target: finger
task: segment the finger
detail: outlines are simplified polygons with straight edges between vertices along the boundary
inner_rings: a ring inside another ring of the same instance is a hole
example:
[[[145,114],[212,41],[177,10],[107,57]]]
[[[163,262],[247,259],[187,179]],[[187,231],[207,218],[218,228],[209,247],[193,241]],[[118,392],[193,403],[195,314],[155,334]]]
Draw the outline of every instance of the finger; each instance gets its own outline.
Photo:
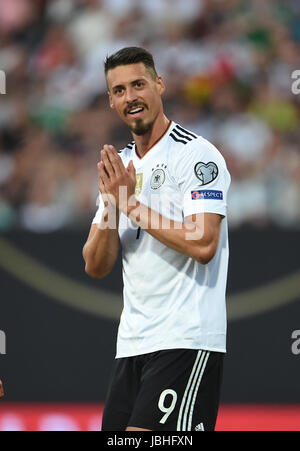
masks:
[[[107,207],[109,203],[108,200],[108,195],[105,189],[105,187],[102,181],[100,179],[99,185],[102,198],[103,202],[105,207]]]
[[[136,176],[136,170],[135,168],[132,160],[131,159],[127,167],[127,171],[131,174],[129,175]]]
[[[115,173],[117,177],[120,177],[125,170],[125,167],[122,160],[113,146],[108,146],[109,148],[109,152],[108,150],[107,155],[110,161]]]
[[[104,183],[100,176],[99,177],[99,187],[101,194],[105,194],[106,192]]]
[[[97,164],[99,175],[100,177],[100,174],[102,178],[103,174],[105,176],[108,178],[109,178],[109,176],[108,172],[107,172],[103,161],[101,161]]]
[[[102,160],[99,164],[98,162],[99,178],[99,184],[101,180],[101,182],[104,186],[105,189],[105,184],[109,182],[109,176],[105,168],[104,163]]]
[[[100,176],[99,178],[99,187],[101,194],[103,202],[105,207],[108,207],[110,198],[105,186],[105,185]]]
[[[108,155],[108,146],[104,146],[104,148],[101,152],[102,162],[103,160],[104,165],[109,177],[112,178],[115,176],[115,171],[112,165]]]

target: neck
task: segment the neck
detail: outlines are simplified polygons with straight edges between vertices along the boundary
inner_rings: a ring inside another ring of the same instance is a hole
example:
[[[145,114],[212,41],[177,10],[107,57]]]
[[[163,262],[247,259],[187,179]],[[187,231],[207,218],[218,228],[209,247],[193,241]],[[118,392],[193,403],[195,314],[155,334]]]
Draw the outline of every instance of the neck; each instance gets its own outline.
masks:
[[[132,133],[134,140],[136,144],[138,155],[141,158],[146,154],[165,133],[170,123],[169,119],[163,114],[158,117],[155,121],[151,130],[147,133],[145,135],[139,136]]]

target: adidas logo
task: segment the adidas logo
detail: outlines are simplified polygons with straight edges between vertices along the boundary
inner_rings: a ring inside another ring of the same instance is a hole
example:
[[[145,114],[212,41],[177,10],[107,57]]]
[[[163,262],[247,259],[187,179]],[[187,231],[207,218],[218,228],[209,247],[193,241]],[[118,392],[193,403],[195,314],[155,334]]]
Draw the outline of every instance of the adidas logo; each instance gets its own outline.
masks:
[[[203,423],[198,424],[195,428],[195,431],[205,431]]]

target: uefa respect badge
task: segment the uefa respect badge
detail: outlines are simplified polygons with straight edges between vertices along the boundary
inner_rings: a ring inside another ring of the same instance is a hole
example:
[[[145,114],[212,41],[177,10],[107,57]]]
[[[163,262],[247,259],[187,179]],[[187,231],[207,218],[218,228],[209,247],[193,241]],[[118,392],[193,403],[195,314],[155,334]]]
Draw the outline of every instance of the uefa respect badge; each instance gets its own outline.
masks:
[[[0,70],[0,95],[2,95],[6,94],[6,75],[4,71]]]
[[[212,190],[195,190],[191,191],[191,199],[194,200],[223,200],[223,193],[222,191]]]

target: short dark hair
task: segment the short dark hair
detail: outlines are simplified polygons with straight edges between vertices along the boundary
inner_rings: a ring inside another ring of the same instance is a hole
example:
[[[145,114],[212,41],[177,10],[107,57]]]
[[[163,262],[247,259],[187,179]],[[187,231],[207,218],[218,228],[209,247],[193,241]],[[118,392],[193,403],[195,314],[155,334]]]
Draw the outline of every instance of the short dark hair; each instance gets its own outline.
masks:
[[[105,75],[107,76],[108,71],[115,68],[119,66],[135,64],[139,63],[143,63],[150,72],[153,78],[156,79],[157,75],[154,60],[152,54],[143,48],[137,47],[125,47],[112,55],[107,57],[104,64],[105,70]]]

